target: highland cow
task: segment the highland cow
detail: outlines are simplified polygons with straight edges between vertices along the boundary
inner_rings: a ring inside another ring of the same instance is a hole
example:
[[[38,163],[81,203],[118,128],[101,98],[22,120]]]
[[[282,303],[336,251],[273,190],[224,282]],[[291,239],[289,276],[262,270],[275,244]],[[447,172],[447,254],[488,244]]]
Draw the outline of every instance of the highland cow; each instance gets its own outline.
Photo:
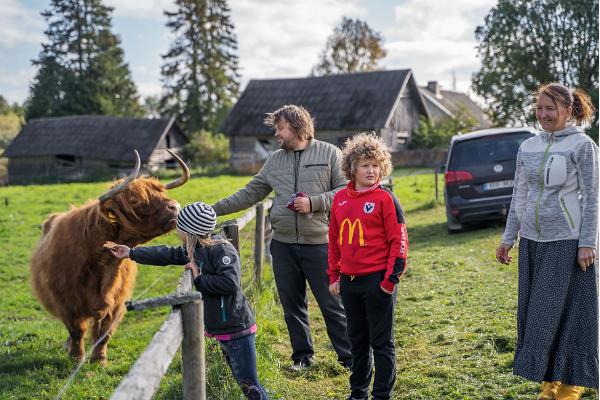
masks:
[[[109,240],[132,247],[148,241],[173,229],[180,205],[167,197],[165,191],[182,185],[189,179],[189,170],[183,161],[173,153],[183,170],[182,177],[165,185],[153,178],[138,178],[140,159],[136,150],[136,166],[129,176],[119,181],[98,199],[65,212],[52,215],[44,222],[40,242],[32,257],[30,281],[35,294],[46,309],[63,322],[69,333],[67,344],[68,353],[77,360],[84,359],[84,336],[90,322],[93,343],[99,341],[92,351],[91,360],[105,365],[107,359],[107,343],[125,314],[125,301],[130,298],[137,274],[137,265],[129,259],[117,260],[102,244]]]

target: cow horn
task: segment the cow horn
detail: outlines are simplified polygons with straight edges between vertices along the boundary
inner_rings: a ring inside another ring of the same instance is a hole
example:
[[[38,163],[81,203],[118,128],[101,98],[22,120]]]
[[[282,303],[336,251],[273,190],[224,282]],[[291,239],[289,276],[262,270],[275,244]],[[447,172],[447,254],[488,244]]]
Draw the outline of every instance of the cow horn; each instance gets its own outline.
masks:
[[[136,149],[134,151],[136,159],[136,164],[133,170],[122,182],[110,189],[99,197],[99,202],[104,202],[110,199],[120,192],[126,189],[129,184],[138,176],[141,164],[139,154]]]
[[[181,177],[173,181],[166,184],[165,186],[166,190],[175,188],[181,186],[187,182],[190,177],[190,172],[188,167],[182,159],[173,152],[171,150],[167,150],[177,161],[181,167],[183,171],[183,173]]]

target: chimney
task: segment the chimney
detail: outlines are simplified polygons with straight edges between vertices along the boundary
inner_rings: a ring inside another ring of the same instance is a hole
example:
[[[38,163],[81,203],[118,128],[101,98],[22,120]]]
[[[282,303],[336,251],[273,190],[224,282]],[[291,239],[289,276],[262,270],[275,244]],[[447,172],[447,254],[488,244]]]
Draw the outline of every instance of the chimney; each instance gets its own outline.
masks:
[[[436,96],[434,97],[441,98],[440,88],[438,82],[436,81],[428,81],[427,85],[427,89],[435,95]]]

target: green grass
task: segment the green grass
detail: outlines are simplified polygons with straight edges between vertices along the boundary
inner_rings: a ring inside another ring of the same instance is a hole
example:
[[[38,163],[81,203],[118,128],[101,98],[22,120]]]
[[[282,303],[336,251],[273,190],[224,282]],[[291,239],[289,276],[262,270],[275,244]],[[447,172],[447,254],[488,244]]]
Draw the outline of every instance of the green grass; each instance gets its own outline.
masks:
[[[516,265],[504,266],[494,262],[493,253],[502,231],[501,225],[483,225],[458,235],[446,234],[444,207],[434,200],[433,174],[409,175],[415,171],[402,170],[395,173],[395,190],[405,209],[410,241],[409,270],[401,282],[396,311],[395,336],[398,371],[394,399],[533,399],[537,393],[538,385],[513,376],[511,372],[516,333]],[[67,210],[71,204],[79,205],[106,189],[106,183],[0,187],[0,351],[0,399],[54,399],[76,366],[66,355],[63,345],[67,335],[64,327],[41,308],[30,292],[28,282],[28,265],[30,256],[40,234],[40,225],[48,213]],[[337,365],[335,355],[328,341],[322,317],[312,296],[310,303],[311,322],[317,362],[314,367],[303,373],[289,372],[289,340],[269,266],[265,266],[262,288],[253,288],[251,255],[253,224],[241,232],[244,286],[257,316],[259,330],[257,337],[259,376],[272,397],[282,399],[343,399],[347,394],[348,373]],[[105,368],[87,363],[74,378],[63,399],[107,399],[145,348],[168,314],[169,308],[148,311],[128,313],[109,345],[109,365]],[[196,200],[210,203],[242,187],[251,177],[221,176],[192,179],[186,186],[173,190],[171,196],[183,204]],[[234,383],[215,342],[207,339],[208,399],[240,399],[241,393]],[[182,268],[141,266],[134,296],[144,298],[167,294],[175,288]],[[181,399],[181,358],[178,353],[168,371],[155,398],[160,399]],[[153,243],[178,243],[174,234],[154,239]],[[598,399],[596,392],[586,393],[586,399]]]

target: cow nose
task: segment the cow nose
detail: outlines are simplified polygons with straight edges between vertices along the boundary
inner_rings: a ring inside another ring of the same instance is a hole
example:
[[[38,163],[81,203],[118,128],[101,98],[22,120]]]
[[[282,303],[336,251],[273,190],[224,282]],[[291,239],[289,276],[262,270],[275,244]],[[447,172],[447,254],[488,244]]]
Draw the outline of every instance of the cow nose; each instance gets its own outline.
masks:
[[[176,201],[171,201],[168,205],[168,209],[176,213],[179,213],[180,209],[180,204]]]

